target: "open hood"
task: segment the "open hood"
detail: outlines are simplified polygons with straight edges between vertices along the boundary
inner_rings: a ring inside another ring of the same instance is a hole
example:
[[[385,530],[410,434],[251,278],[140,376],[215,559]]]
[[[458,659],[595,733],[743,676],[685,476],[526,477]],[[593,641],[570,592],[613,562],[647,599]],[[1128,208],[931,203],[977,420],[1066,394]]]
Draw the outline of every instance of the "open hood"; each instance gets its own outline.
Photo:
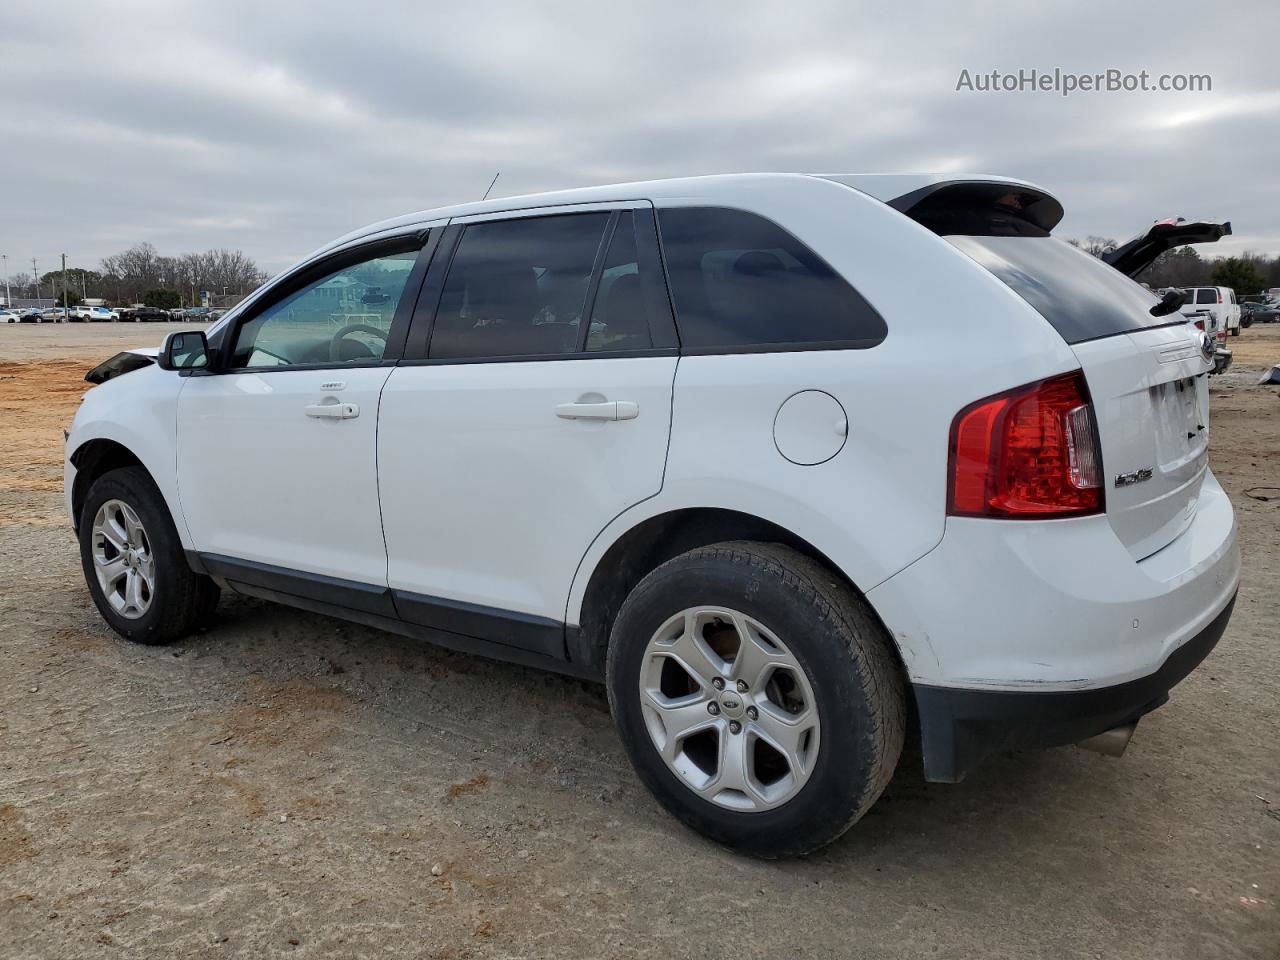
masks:
[[[88,383],[100,384],[126,373],[152,365],[159,352],[159,348],[137,348],[118,353],[89,371],[84,378]]]
[[[1189,221],[1176,217],[1156,221],[1148,230],[1116,248],[1102,255],[1101,259],[1133,279],[1160,255],[1166,251],[1182,245],[1215,242],[1233,232],[1229,222],[1218,224],[1201,221]]]

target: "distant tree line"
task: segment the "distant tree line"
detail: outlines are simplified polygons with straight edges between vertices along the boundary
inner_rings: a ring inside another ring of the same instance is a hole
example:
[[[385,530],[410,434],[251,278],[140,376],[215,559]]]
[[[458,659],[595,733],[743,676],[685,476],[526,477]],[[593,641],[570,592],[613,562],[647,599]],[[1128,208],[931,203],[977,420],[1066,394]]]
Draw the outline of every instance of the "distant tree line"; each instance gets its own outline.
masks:
[[[61,269],[45,272],[37,279],[30,273],[11,276],[9,282],[15,298],[53,297],[65,305],[73,305],[87,298],[101,298],[115,305],[139,303],[160,307],[193,306],[205,289],[218,297],[234,297],[248,293],[268,277],[250,257],[239,250],[217,249],[174,256],[161,255],[152,244],[144,242],[102,259],[98,270],[67,267],[65,304],[63,297],[64,283]]]
[[[1167,287],[1224,286],[1233,288],[1238,296],[1256,295],[1274,287],[1280,287],[1280,256],[1271,257],[1247,251],[1237,256],[1213,258],[1202,257],[1194,245],[1186,245],[1164,252],[1136,278],[1154,289]],[[1084,240],[1069,240],[1074,245],[1097,258],[1117,247],[1114,239],[1091,235]]]

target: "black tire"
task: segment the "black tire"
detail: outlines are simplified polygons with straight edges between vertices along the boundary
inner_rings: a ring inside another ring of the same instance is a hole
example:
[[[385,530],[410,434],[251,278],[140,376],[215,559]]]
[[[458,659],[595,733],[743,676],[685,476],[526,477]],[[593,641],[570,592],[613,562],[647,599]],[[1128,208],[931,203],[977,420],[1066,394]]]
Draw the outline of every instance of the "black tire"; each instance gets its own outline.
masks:
[[[628,596],[612,628],[606,667],[609,701],[622,739],[639,777],[674,816],[709,839],[743,853],[766,858],[798,856],[812,851],[839,837],[867,812],[890,781],[903,747],[907,712],[904,681],[886,633],[861,599],[826,567],[786,546],[755,542],[731,542],[695,549],[670,560],[647,575]],[[803,667],[815,697],[823,736],[809,779],[792,798],[780,806],[758,812],[736,812],[698,796],[666,766],[646,728],[638,690],[646,645],[663,623],[682,610],[704,604],[727,606],[759,621],[780,638]]]
[[[131,466],[107,472],[92,483],[83,505],[79,526],[80,552],[85,580],[97,608],[110,627],[126,640],[149,645],[165,644],[192,633],[210,619],[219,597],[219,588],[209,577],[197,574],[190,569],[175,526],[161,493],[148,473],[141,467]],[[94,569],[92,527],[99,508],[109,500],[119,500],[133,509],[145,529],[154,566],[155,588],[147,611],[135,619],[122,616],[113,609],[104,594]]]

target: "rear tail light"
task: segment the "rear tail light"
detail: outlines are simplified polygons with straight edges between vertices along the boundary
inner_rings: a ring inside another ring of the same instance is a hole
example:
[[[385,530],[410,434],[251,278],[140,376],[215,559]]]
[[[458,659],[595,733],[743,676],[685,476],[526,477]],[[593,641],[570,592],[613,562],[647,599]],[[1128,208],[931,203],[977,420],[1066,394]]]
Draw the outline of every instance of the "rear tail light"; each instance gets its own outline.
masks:
[[[1203,332],[1205,329],[1205,320],[1197,320],[1193,323],[1197,329]]]
[[[951,428],[948,512],[952,515],[1017,518],[1037,518],[1071,516],[1101,512],[1103,506],[1102,469],[1091,404],[1082,372],[1077,372],[1030,384],[971,404],[956,415]]]

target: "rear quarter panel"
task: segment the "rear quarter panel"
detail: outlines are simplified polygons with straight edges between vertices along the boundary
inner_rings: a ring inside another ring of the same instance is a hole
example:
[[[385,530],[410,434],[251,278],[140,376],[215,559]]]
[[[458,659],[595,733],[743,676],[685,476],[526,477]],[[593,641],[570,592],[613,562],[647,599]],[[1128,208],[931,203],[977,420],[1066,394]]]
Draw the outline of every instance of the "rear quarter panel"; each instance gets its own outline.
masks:
[[[954,413],[978,398],[1078,367],[1075,356],[1048,323],[1003,284],[939,237],[883,204],[851,188],[825,181],[798,178],[673,201],[655,205],[717,205],[745,208],[776,221],[823,256],[883,315],[889,330],[885,341],[869,349],[682,356],[676,372],[671,443],[663,488],[658,496],[624,513],[606,528],[586,552],[569,599],[566,621],[576,625],[587,580],[603,553],[625,532],[646,518],[681,508],[712,507],[742,511],[780,525],[820,549],[864,594],[936,547],[945,529],[949,430]],[[792,394],[812,388],[835,396],[848,416],[848,437],[840,452],[823,464],[802,467],[786,460],[775,446],[773,425],[780,406]]]

